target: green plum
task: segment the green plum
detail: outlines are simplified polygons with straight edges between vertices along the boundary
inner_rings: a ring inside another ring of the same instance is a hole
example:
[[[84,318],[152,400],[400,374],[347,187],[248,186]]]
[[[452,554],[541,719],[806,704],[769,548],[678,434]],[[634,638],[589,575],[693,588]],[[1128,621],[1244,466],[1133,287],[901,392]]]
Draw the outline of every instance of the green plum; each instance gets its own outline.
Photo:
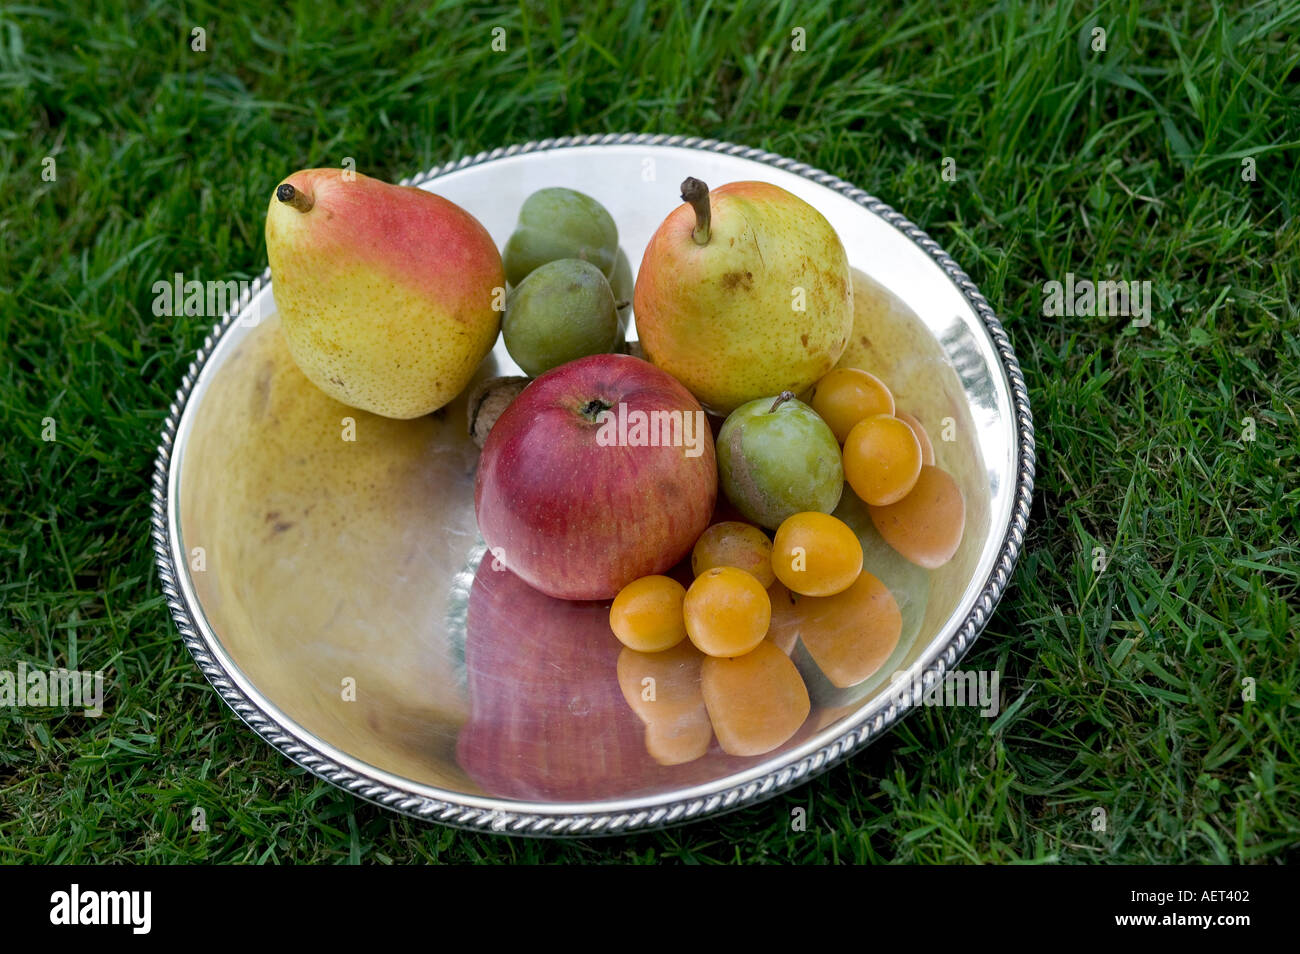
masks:
[[[625,347],[626,333],[629,322],[634,285],[634,278],[630,262],[624,250],[619,247],[612,277],[610,279],[611,288],[616,300],[620,333],[617,349],[621,351]]]
[[[534,270],[545,263],[561,259],[574,258],[590,262],[598,268],[607,280],[612,279],[619,250],[617,228],[611,215],[598,201],[584,194],[567,188],[551,187],[536,191],[526,199],[520,211],[516,228],[506,243],[503,257],[507,281],[516,287]]]
[[[828,425],[809,406],[795,399],[791,391],[780,395],[751,401],[735,409],[726,419],[718,435],[716,446],[721,485],[729,501],[748,519],[773,531],[787,518],[795,513],[811,511],[830,513],[841,500],[844,478],[840,447]]]
[[[528,375],[535,377],[554,367],[585,356],[613,351],[618,343],[620,331],[614,295],[604,274],[592,263],[577,259],[559,259],[544,264],[533,270],[509,296],[502,324],[503,338],[509,354]]]

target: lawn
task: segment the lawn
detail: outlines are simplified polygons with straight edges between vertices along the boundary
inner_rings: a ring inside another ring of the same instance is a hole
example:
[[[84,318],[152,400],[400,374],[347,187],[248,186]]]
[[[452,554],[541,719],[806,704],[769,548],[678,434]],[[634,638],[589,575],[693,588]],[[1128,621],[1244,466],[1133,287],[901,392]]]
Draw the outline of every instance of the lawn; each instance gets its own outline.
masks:
[[[1300,571],[1297,409],[1300,404],[1300,172],[1300,7],[1293,3],[1155,5],[917,2],[870,10],[822,2],[553,4],[347,3],[230,4],[75,2],[0,7],[0,666],[65,667],[107,672],[105,717],[14,707],[0,712],[0,862],[813,862],[1285,862],[1300,843]],[[267,266],[262,227],[269,192],[287,171],[355,159],[359,171],[393,180],[479,150],[553,136],[619,131],[692,134],[762,147],[837,174],[888,202],[929,232],[969,273],[1004,321],[1030,386],[1039,453],[1030,532],[1008,593],[963,666],[1001,672],[1004,710],[991,724],[972,708],[924,708],[851,761],[771,801],[701,824],[631,837],[575,842],[508,839],[418,823],[375,808],[298,769],[248,730],[207,684],[182,644],[161,595],[148,539],[151,468],[166,410],[210,320],[153,315],[155,281],[253,278]],[[1045,283],[1074,277],[1152,282],[1152,322],[1044,315]],[[793,809],[807,809],[807,831],[792,830]],[[194,808],[204,809],[208,831],[191,830]]]

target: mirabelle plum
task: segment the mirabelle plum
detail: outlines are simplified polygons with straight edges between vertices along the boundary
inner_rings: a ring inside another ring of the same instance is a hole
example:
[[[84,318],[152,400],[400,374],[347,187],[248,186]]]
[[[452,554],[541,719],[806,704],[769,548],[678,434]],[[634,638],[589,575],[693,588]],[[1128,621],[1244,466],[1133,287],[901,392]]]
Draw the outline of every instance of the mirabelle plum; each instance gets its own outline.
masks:
[[[922,452],[918,438],[909,425],[893,416],[876,415],[862,420],[854,426],[844,444],[844,469],[851,488],[867,504],[877,506],[893,504],[907,496],[917,481],[922,465]]]
[[[653,575],[637,579],[623,587],[612,603],[610,613],[610,625],[618,639],[628,648],[642,652],[660,652],[671,648],[687,637],[682,609],[686,590],[680,583],[666,576]]]
[[[866,371],[850,368],[837,368],[824,375],[814,386],[810,399],[811,407],[826,421],[837,441],[843,444],[854,425],[865,417],[880,414],[893,416],[895,409],[894,397],[885,384],[878,378]]]
[[[804,512],[790,516],[777,530],[773,546],[772,563],[776,577],[792,591],[809,596],[832,596],[847,589],[857,578],[862,568],[863,552],[859,538],[849,526],[833,516],[816,512]]]
[[[713,567],[728,566],[744,570],[754,576],[765,589],[776,580],[771,567],[771,542],[759,527],[737,521],[727,521],[711,525],[699,538],[692,553],[692,570],[696,577]]]
[[[683,606],[686,631],[692,643],[706,655],[718,657],[735,657],[749,652],[763,640],[770,624],[771,606],[767,592],[753,575],[733,567],[715,567],[707,570],[694,581],[686,594]]]

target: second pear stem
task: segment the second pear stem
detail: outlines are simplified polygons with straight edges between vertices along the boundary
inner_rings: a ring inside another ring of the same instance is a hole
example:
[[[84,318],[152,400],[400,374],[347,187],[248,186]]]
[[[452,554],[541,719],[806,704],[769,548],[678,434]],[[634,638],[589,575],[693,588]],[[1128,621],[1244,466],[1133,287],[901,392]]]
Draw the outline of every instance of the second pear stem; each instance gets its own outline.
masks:
[[[711,212],[708,186],[702,181],[689,176],[681,185],[681,198],[692,205],[696,216],[696,226],[692,233],[693,240],[697,244],[703,246],[708,244],[710,240]]]

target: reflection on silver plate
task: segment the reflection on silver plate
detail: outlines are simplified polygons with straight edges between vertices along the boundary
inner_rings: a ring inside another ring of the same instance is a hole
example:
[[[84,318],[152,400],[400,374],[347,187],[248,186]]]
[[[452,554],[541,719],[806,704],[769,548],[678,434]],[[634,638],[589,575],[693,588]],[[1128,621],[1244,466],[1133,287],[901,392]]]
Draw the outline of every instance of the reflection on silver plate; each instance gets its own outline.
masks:
[[[684,137],[608,135],[534,142],[459,160],[410,181],[466,207],[504,245],[524,197],[542,186],[568,185],[593,195],[612,212],[630,261],[637,263],[654,228],[677,203],[676,184],[690,174],[714,185],[747,178],[771,181],[811,202],[839,231],[854,269],[856,307],[872,309],[870,331],[851,345],[933,435],[937,464],[954,477],[966,498],[968,524],[956,557],[937,571],[921,571],[872,543],[869,524],[862,530],[869,568],[890,587],[902,608],[903,635],[871,678],[842,687],[823,676],[800,642],[789,649],[809,688],[813,710],[793,739],[760,757],[727,756],[714,740],[687,760],[675,757],[665,736],[654,741],[619,689],[618,645],[608,630],[608,605],[557,602],[530,590],[483,553],[472,510],[477,450],[464,434],[465,399],[417,421],[389,421],[338,405],[310,386],[289,360],[278,327],[268,273],[205,340],[166,419],[154,481],[153,538],[164,592],[188,649],[227,704],[280,752],[339,787],[400,812],[467,828],[537,835],[622,833],[692,820],[756,802],[824,770],[890,729],[969,649],[1003,593],[1023,541],[1032,493],[1034,442],[1027,392],[1008,339],[988,304],[962,270],[926,235],[889,207],[833,176],[758,149]],[[479,376],[518,373],[499,341]],[[864,523],[846,500],[842,517]]]

